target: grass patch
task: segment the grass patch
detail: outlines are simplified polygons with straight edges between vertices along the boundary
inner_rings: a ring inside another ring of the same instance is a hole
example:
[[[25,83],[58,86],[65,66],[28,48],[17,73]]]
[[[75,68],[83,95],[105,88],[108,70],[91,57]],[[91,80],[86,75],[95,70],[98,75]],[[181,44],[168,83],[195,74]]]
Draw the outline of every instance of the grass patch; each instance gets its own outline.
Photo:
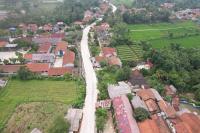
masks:
[[[18,105],[25,103],[34,102],[57,102],[62,103],[66,105],[71,104],[73,100],[77,97],[78,91],[76,86],[76,82],[72,81],[53,81],[45,80],[39,81],[41,80],[37,80],[25,81],[27,82],[16,80],[11,80],[4,89],[0,90],[0,129],[2,129],[5,125],[10,116],[12,115]]]
[[[186,22],[167,23],[146,24],[130,25],[129,24],[129,28],[131,31],[131,39],[134,41],[147,41],[151,43],[154,48],[162,48],[172,43],[178,43],[187,48],[192,47],[198,47],[200,46],[199,41],[200,43],[200,33],[199,35],[200,30],[199,26],[195,23],[191,21],[184,21]],[[171,38],[169,35],[171,33],[173,34]]]
[[[42,103],[38,102],[32,102],[34,103],[23,104],[19,105],[12,116],[9,120],[4,131],[2,132],[7,133],[16,132],[16,131],[25,133],[29,133],[35,128],[37,128],[44,132],[48,132],[48,130],[52,127],[50,126],[53,125],[54,118],[55,120],[57,116],[60,115],[64,117],[63,114],[67,111],[67,107],[65,104],[59,103],[52,103],[46,102]]]

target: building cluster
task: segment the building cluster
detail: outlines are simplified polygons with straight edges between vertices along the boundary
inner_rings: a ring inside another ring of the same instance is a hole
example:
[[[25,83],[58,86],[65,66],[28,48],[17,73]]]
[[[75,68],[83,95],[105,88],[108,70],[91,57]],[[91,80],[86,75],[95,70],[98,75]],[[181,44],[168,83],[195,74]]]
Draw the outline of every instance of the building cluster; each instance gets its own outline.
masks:
[[[166,9],[170,9],[174,7],[175,5],[175,3],[164,3],[160,5],[162,9],[163,8]]]
[[[39,27],[37,24],[21,24],[17,27],[23,31],[23,36],[22,36],[15,38],[15,39],[28,42],[29,43],[35,45],[35,47],[38,47],[37,51],[32,52],[31,46],[30,49],[26,49],[25,52],[23,46],[19,47],[18,48],[18,44],[14,44],[10,41],[4,40],[0,41],[0,48],[1,52],[0,54],[1,64],[5,65],[0,65],[0,69],[1,73],[6,74],[14,74],[19,70],[21,66],[24,66],[28,68],[32,72],[47,76],[62,76],[66,73],[70,73],[71,74],[75,72],[74,64],[76,57],[75,52],[69,49],[67,41],[63,41],[65,37],[65,33],[64,31],[66,27],[64,23],[62,22],[58,22],[54,25],[48,24]],[[24,61],[22,62],[24,63],[19,62],[19,57],[16,53],[16,52],[20,52]],[[27,35],[28,32],[32,32],[34,34],[31,36]],[[38,34],[39,29],[44,31],[40,34]],[[11,59],[15,59],[15,62],[12,62]],[[4,63],[4,60],[8,60],[8,62]],[[16,28],[11,29],[16,31]],[[5,54],[6,56],[3,55]]]
[[[185,20],[198,20],[198,19],[200,16],[200,9],[198,8],[196,9],[188,9],[179,11],[175,13],[175,15],[178,19]]]
[[[139,70],[133,70],[132,77],[129,82],[120,82],[116,85],[108,85],[108,92],[110,99],[101,102],[102,105],[108,105],[108,101],[111,101],[112,104],[109,106],[97,106],[97,108],[107,108],[111,106],[111,110],[113,114],[114,124],[116,131],[120,133],[161,133],[195,133],[199,132],[200,128],[200,117],[196,114],[186,109],[179,109],[179,99],[177,95],[177,89],[172,85],[165,85],[165,96],[171,96],[171,101],[167,101],[159,94],[157,90],[149,87],[148,86],[143,76],[139,72]],[[134,117],[134,110],[138,108],[142,108],[148,111],[150,117],[142,121],[137,121]],[[128,98],[130,94],[134,97],[132,99]]]
[[[117,52],[115,48],[107,47],[102,47],[101,49],[101,53],[98,55],[100,56],[92,57],[92,60],[91,58],[94,67],[96,68],[100,68],[102,64],[101,64],[102,62],[107,64],[111,66],[122,67],[122,63],[120,59],[117,55]]]

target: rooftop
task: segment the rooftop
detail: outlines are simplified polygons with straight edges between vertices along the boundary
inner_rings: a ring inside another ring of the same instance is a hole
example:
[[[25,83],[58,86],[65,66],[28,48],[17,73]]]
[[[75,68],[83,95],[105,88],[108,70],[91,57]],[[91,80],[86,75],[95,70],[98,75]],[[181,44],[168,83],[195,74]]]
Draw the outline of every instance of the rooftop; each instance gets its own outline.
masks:
[[[119,82],[118,85],[109,85],[108,88],[109,97],[112,98],[122,95],[124,95],[130,93],[131,93],[131,89],[129,85],[124,82]]]
[[[128,99],[125,95],[121,95],[123,96],[115,97],[113,100],[113,106],[115,114],[114,114],[115,116],[117,127],[119,133],[139,133],[139,129],[137,125],[136,121],[133,117],[132,115],[133,113],[131,106]]]
[[[73,51],[67,50],[63,57],[63,65],[70,64],[74,64],[75,58],[75,53]]]
[[[60,67],[56,67],[58,68],[50,68],[48,72],[48,75],[51,76],[61,76],[67,73],[70,73],[71,74],[73,70],[72,68]]]
[[[50,52],[51,44],[52,43],[46,43],[41,45],[40,44],[38,51],[36,52],[41,53],[46,53]]]
[[[30,71],[38,73],[48,72],[49,68],[50,65],[47,63],[30,63],[25,65],[27,66],[27,67]]]

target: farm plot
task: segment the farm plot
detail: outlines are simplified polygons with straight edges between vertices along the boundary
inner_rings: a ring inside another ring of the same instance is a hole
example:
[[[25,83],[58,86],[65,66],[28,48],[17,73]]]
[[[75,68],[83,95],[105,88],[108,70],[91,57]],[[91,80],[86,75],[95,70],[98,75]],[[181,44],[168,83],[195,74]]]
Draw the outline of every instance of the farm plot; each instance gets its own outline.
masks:
[[[141,48],[140,50],[139,46],[135,45],[130,46],[126,45],[120,45],[122,46],[117,46],[117,48],[118,54],[122,61],[137,61],[141,60],[142,55]]]

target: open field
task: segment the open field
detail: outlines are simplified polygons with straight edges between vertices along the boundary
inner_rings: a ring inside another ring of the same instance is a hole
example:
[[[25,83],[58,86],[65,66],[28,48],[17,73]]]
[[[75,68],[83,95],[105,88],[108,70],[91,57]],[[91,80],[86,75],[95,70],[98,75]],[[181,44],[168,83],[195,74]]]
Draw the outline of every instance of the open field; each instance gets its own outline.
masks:
[[[169,23],[160,23],[148,25],[149,24],[130,25],[129,24],[129,28],[131,31],[131,38],[135,41],[140,41],[142,40],[150,42],[154,48],[162,48],[172,43],[178,43],[185,47],[199,47],[200,45],[200,27],[196,24],[194,22],[188,21],[184,21],[186,22]]]
[[[0,132],[3,127],[4,127],[8,120],[15,111],[16,107],[23,103],[40,102],[58,103],[62,103],[66,106],[72,103],[72,102],[77,96],[78,90],[76,90],[76,83],[73,81],[68,82],[66,81],[58,81],[40,80],[42,81],[37,80],[25,81],[27,82],[16,80],[11,80],[4,89],[0,90]],[[50,109],[56,110],[52,107],[54,106],[49,106],[49,110]]]
[[[121,60],[124,61],[138,61],[142,59],[142,56],[143,52],[141,48],[139,47],[141,46],[135,45],[129,45],[131,46],[125,45],[121,45],[116,47],[117,49],[118,54]]]

